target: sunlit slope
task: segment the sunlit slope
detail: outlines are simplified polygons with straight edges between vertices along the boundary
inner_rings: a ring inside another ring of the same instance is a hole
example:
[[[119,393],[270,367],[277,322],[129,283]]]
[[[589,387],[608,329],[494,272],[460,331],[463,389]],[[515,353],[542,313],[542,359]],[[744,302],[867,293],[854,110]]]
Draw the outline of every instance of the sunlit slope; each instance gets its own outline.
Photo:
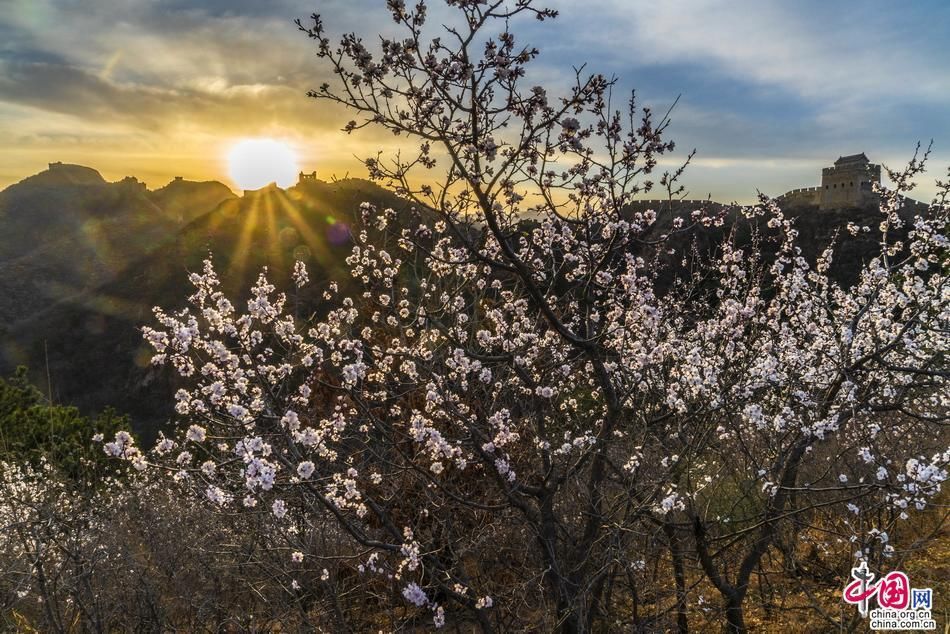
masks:
[[[106,283],[131,263],[172,239],[187,222],[212,210],[223,200],[234,197],[229,189],[220,183],[194,183],[179,180],[153,193],[133,178],[109,184],[93,169],[73,165],[56,165],[51,169],[29,178],[0,192],[0,324],[9,325],[31,317],[52,305]]]
[[[148,350],[143,346],[138,328],[152,321],[152,306],[182,307],[189,292],[187,272],[199,269],[204,258],[212,253],[226,290],[234,294],[246,290],[265,264],[283,287],[296,258],[307,261],[314,283],[309,295],[299,298],[301,310],[318,309],[317,294],[328,279],[347,280],[344,259],[350,250],[349,230],[361,202],[368,201],[383,207],[399,208],[401,203],[394,195],[366,181],[350,179],[333,183],[314,181],[286,190],[274,189],[224,201],[215,210],[194,221],[148,255],[131,263],[111,281],[49,307],[43,312],[14,326],[3,339],[0,355],[0,370],[7,371],[20,362],[28,364],[45,385],[46,354],[55,398],[91,412],[109,404],[133,415],[137,428],[150,433],[170,415],[170,389],[165,373],[148,366]]]

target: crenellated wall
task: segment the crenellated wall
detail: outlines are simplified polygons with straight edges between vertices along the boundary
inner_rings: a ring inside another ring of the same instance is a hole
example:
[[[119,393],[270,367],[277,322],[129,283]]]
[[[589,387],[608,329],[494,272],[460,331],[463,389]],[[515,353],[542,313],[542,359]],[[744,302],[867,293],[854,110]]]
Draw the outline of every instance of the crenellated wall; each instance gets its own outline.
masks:
[[[636,200],[631,203],[635,205],[650,206],[658,206],[669,205],[671,201],[668,199],[650,199],[648,200]],[[674,199],[672,202],[673,205],[692,205],[715,204],[719,204],[706,199],[686,199],[682,200]]]
[[[816,206],[820,204],[821,187],[808,187],[791,190],[776,199],[781,203],[790,207],[803,206]]]
[[[867,208],[878,204],[878,197],[873,191],[873,183],[881,180],[881,166],[870,162],[864,153],[839,157],[832,166],[822,169],[821,186],[798,188],[788,191],[775,199],[782,205],[790,208],[797,207],[817,207],[822,210],[850,208]],[[634,205],[641,209],[648,208],[662,209],[670,207],[669,199],[635,200]],[[672,200],[673,207],[691,206],[720,205],[712,200]],[[919,205],[908,198],[909,204]]]
[[[832,167],[822,168],[821,186],[793,189],[776,199],[789,207],[802,206],[817,206],[823,210],[867,207],[877,204],[878,199],[873,190],[873,182],[880,182],[881,174],[881,167],[870,162],[864,153],[840,157]]]

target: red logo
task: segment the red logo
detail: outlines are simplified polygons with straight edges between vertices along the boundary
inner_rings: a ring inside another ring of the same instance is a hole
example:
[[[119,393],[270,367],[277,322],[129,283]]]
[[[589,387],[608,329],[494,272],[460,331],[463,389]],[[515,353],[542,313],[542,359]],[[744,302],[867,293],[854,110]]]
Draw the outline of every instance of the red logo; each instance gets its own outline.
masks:
[[[852,569],[852,576],[854,580],[845,588],[843,595],[845,602],[858,605],[861,613],[866,615],[868,600],[876,597],[879,607],[903,610],[907,608],[910,602],[910,587],[907,575],[899,571],[892,571],[876,583],[871,583],[876,575],[868,570],[866,562],[862,562],[860,567]]]

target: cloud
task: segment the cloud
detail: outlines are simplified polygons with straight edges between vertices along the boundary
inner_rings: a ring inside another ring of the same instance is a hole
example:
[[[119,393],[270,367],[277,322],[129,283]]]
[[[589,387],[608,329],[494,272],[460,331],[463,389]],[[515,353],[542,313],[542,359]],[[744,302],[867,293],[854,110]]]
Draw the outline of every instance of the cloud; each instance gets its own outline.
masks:
[[[338,131],[348,118],[340,106],[307,98],[306,91],[325,81],[309,40],[293,25],[293,17],[310,15],[310,2],[152,2],[148,0],[102,0],[81,3],[47,0],[15,0],[0,13],[0,186],[18,180],[53,160],[92,161],[112,178],[137,170],[159,179],[179,174],[223,178],[219,157],[236,138],[247,136],[275,136],[294,143],[309,166],[314,160],[329,171],[361,173],[352,155],[367,156],[393,142],[380,131],[340,140]],[[357,22],[356,10],[342,12],[353,25]]]
[[[706,67],[739,80],[773,86],[804,98],[846,103],[877,96],[894,97],[894,79],[899,79],[902,98],[945,101],[950,90],[950,54],[945,44],[912,37],[907,28],[917,26],[912,8],[898,5],[875,7],[875,3],[862,3],[862,8],[813,2],[782,3],[751,0],[669,0],[662,2],[615,0],[593,0],[585,14],[615,35],[609,41],[624,42],[623,56],[638,65],[686,63]],[[918,19],[934,19],[929,10],[948,14],[947,8],[931,7]]]
[[[303,91],[279,84],[236,85],[201,77],[193,77],[177,86],[111,81],[77,66],[40,62],[10,62],[0,65],[0,89],[5,101],[68,115],[84,120],[112,123],[162,134],[182,126],[212,129],[224,133],[247,131],[249,119],[259,123],[272,122],[288,129],[319,130],[328,120],[312,116],[312,103],[305,99]]]
[[[564,19],[554,40],[575,42],[572,48],[555,47],[555,64],[580,55],[596,67],[606,67],[655,105],[664,106],[678,94],[683,95],[670,130],[682,148],[698,147],[700,156],[715,161],[757,161],[744,172],[733,172],[746,183],[774,182],[772,171],[761,169],[762,160],[788,171],[787,187],[814,181],[795,183],[796,161],[811,160],[815,170],[841,154],[865,151],[876,160],[898,165],[910,158],[916,140],[936,139],[935,166],[950,162],[950,120],[944,115],[950,95],[950,52],[944,26],[950,19],[950,5],[938,1],[900,4],[869,0],[858,5],[807,0],[791,3],[762,0],[589,0],[579,12],[573,2],[557,0]],[[698,164],[688,176],[706,183],[723,174],[710,174],[708,165]]]
[[[559,86],[572,65],[590,61],[590,69],[617,73],[624,88],[637,87],[645,102],[662,109],[682,94],[671,131],[682,149],[699,148],[701,160],[689,174],[698,187],[715,187],[714,178],[729,178],[712,193],[730,198],[765,180],[772,184],[785,169],[789,187],[801,185],[798,162],[813,163],[815,170],[839,154],[865,150],[875,158],[905,157],[919,137],[950,145],[950,123],[944,114],[950,91],[950,50],[939,26],[950,19],[950,4],[892,6],[881,0],[866,0],[861,9],[813,0],[787,4],[762,0],[589,0],[582,5],[569,0],[550,0],[563,14],[553,23],[519,25],[522,40],[540,45],[544,55],[534,77]],[[236,136],[272,135],[292,139],[321,161],[358,171],[350,156],[372,154],[375,147],[392,147],[393,140],[380,132],[363,131],[350,138],[335,133],[349,117],[340,108],[304,98],[305,91],[324,82],[326,70],[314,56],[311,42],[291,22],[314,11],[313,0],[206,0],[92,0],[80,3],[63,0],[8,0],[0,14],[0,127],[0,155],[8,155],[0,169],[0,185],[10,181],[16,158],[85,150],[93,158],[111,152],[135,157],[136,166],[174,158],[178,165],[196,165]],[[323,0],[317,6],[332,32],[354,29],[368,36],[394,28],[382,2],[374,0]],[[430,20],[436,27],[448,9],[435,2]]]

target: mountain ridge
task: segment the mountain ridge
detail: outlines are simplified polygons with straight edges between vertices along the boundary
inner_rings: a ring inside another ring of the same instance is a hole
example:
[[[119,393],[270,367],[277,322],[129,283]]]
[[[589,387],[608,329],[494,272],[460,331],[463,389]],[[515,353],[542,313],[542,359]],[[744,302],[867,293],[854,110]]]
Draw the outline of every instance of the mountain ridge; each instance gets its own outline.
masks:
[[[234,193],[221,183],[173,182],[153,192],[131,176],[115,182],[107,182],[96,169],[78,165],[51,163],[49,169],[24,179],[4,189],[0,195],[0,294],[10,299],[0,304],[0,323],[12,324],[40,311],[44,306],[88,290],[111,279],[132,260],[173,236],[187,222],[212,210],[223,200],[234,197]]]
[[[140,327],[153,322],[152,307],[181,308],[190,292],[187,272],[200,269],[202,261],[212,253],[225,291],[238,300],[264,265],[275,279],[288,278],[297,257],[306,261],[317,284],[301,304],[317,309],[319,284],[333,278],[344,285],[349,278],[344,259],[349,252],[349,227],[365,199],[387,208],[405,204],[392,193],[362,178],[330,182],[316,180],[247,197],[228,196],[210,209],[177,226],[174,231],[156,234],[148,249],[124,260],[121,267],[74,293],[61,295],[0,328],[0,374],[8,374],[20,363],[29,366],[35,380],[44,385],[49,374],[52,398],[57,402],[69,402],[90,413],[111,405],[132,416],[135,429],[149,437],[171,416],[171,379],[163,370],[148,365],[149,352],[141,341]],[[39,253],[45,253],[56,240],[49,237],[34,246],[35,254],[21,263],[18,274],[24,279],[33,278]],[[188,182],[174,181],[151,194],[189,190]],[[142,200],[142,193],[124,193],[133,206]],[[0,290],[7,274],[0,259]],[[0,314],[11,311],[8,302],[0,302]],[[124,187],[135,189],[130,180]]]
[[[108,181],[94,168],[79,164],[65,163],[57,161],[48,164],[47,169],[28,176],[0,190],[0,196],[9,190],[26,185],[62,185],[66,184],[83,185],[101,185],[116,184],[131,180],[141,183],[136,177],[130,176],[114,181]],[[174,186],[178,183],[191,184],[210,184],[224,187],[234,195],[233,191],[221,182],[216,180],[195,181],[181,177],[175,177],[166,184],[151,190],[146,186],[146,191],[155,192]]]

